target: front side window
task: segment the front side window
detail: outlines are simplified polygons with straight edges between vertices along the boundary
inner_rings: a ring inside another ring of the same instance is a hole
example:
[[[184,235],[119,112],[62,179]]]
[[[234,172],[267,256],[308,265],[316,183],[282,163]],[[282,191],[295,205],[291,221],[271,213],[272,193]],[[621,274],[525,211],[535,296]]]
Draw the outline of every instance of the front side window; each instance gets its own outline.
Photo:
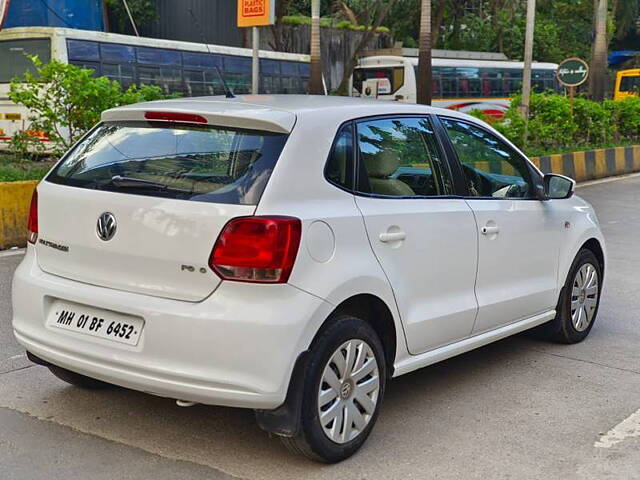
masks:
[[[287,135],[234,129],[227,127],[196,127],[187,125],[139,122],[111,122],[101,124],[79,143],[49,175],[47,181],[82,188],[217,203],[256,205],[263,191],[287,139]]]
[[[533,190],[530,171],[523,157],[495,136],[480,128],[465,122],[449,119],[442,119],[462,167],[463,172],[470,195],[474,197],[509,198],[531,198]]]
[[[358,122],[357,129],[358,146],[360,151],[359,190],[363,193],[399,197],[416,197],[450,195],[453,191],[450,177],[430,121],[424,117],[408,117],[404,118],[387,118]]]

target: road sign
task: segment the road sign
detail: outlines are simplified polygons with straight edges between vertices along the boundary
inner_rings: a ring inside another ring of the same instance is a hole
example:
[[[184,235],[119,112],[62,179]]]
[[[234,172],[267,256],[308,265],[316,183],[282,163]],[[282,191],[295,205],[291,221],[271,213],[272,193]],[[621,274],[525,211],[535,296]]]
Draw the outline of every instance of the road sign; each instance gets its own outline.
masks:
[[[237,0],[237,23],[238,27],[251,27],[271,25],[275,23],[275,0]]]
[[[557,71],[557,80],[563,85],[567,87],[576,87],[582,84],[587,80],[589,72],[589,66],[583,59],[573,57],[575,58],[569,58],[561,62]]]

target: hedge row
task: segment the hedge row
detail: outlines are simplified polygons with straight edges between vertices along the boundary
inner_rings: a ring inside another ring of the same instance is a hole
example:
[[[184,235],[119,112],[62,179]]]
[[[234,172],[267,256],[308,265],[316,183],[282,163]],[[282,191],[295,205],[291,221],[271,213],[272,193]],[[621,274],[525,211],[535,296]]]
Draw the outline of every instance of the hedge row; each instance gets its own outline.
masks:
[[[534,93],[531,97],[528,139],[525,146],[524,135],[524,122],[518,111],[522,97],[515,97],[503,120],[492,122],[494,127],[517,145],[524,148],[529,152],[556,152],[608,146],[615,144],[625,144],[640,143],[640,98],[636,97],[620,101],[606,100],[601,103],[582,98],[576,98],[572,103],[566,96],[548,93]]]

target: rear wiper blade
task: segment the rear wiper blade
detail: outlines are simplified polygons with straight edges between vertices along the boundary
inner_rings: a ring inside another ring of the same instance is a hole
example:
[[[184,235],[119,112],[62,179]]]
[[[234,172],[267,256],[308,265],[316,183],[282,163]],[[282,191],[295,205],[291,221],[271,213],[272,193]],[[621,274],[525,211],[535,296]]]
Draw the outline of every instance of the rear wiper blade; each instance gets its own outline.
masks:
[[[128,188],[139,189],[154,190],[192,194],[191,190],[180,189],[172,187],[162,183],[131,177],[116,175],[111,178],[110,184],[119,188]]]

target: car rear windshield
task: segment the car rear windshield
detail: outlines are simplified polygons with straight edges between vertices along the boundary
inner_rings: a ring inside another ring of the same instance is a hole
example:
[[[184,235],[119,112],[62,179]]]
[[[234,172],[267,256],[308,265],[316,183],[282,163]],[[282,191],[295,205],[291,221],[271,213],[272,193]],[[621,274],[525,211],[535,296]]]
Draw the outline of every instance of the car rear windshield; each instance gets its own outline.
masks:
[[[214,126],[193,126],[176,124],[137,122],[101,123],[72,149],[48,176],[46,180],[54,183],[83,188],[215,203],[254,205],[258,203],[286,141],[287,135]]]

